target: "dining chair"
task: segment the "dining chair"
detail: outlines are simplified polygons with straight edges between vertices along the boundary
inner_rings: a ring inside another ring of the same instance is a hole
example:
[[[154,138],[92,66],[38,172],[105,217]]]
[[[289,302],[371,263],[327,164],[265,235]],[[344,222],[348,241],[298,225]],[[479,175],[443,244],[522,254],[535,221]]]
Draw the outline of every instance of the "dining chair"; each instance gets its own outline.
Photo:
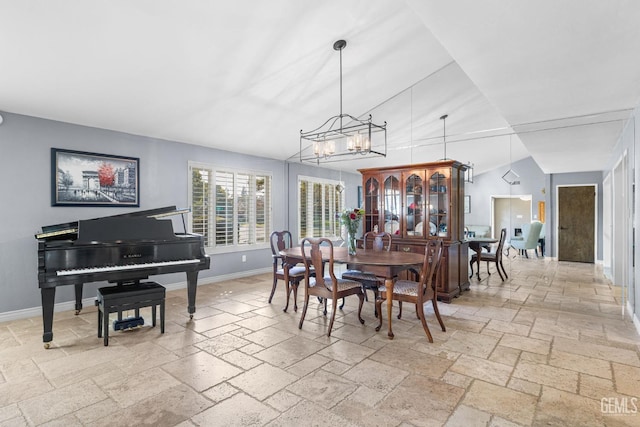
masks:
[[[289,298],[292,290],[294,295],[294,311],[297,311],[297,292],[299,284],[305,277],[305,266],[294,266],[284,265],[284,260],[279,251],[291,248],[293,245],[291,233],[287,230],[283,231],[275,231],[270,234],[270,243],[272,252],[273,268],[273,283],[271,293],[268,302],[271,303],[277,286],[277,280],[285,280],[285,268],[288,268],[289,282],[286,287],[286,305],[283,311],[287,311],[289,304]],[[311,275],[315,274],[312,270]]]
[[[520,254],[524,253],[527,259],[528,257],[528,250],[533,249],[535,250],[536,256],[538,256],[537,248],[539,243],[540,235],[544,225],[539,221],[533,221],[529,224],[524,224],[522,227],[522,238],[512,238],[510,242],[510,246],[518,250]]]
[[[301,243],[302,258],[305,266],[305,290],[304,305],[298,329],[301,329],[307,312],[310,296],[315,296],[323,299],[325,306],[324,314],[326,315],[326,300],[332,300],[332,312],[327,334],[329,338],[335,319],[338,299],[353,295],[357,295],[359,299],[358,318],[361,324],[365,324],[361,314],[364,298],[364,293],[361,283],[356,281],[337,278],[334,272],[334,248],[332,242],[327,238],[305,238]],[[323,259],[321,245],[325,247],[328,254],[328,260]],[[315,277],[311,276],[315,271]]]
[[[371,290],[374,295],[374,303],[378,298],[378,288],[384,281],[384,277],[377,277],[374,273],[370,272],[352,269],[350,269],[342,273],[342,278],[345,279],[357,281],[361,283],[364,291],[366,301],[368,301],[366,290]],[[384,250],[391,251],[392,235],[386,232],[377,232],[371,231],[364,234],[363,241],[363,246],[365,250],[382,251]],[[377,311],[374,306],[375,315],[377,318]]]
[[[489,265],[491,263],[495,263],[496,268],[503,282],[508,276],[502,262],[502,258],[505,240],[506,240],[507,229],[503,228],[501,231],[500,238],[497,246],[495,252],[482,252],[479,259],[476,253],[473,254],[470,261],[471,272],[471,276],[473,276],[473,264],[477,262],[478,271],[480,267],[479,261],[487,261],[487,272],[490,276]]]
[[[379,297],[376,301],[376,311],[378,312],[379,324],[376,328],[378,332],[382,325],[382,303],[389,298],[400,303],[407,302],[415,304],[418,317],[421,321],[424,330],[430,343],[433,343],[433,338],[427,325],[424,310],[424,305],[427,301],[431,301],[433,306],[434,312],[441,327],[443,332],[447,332],[439,312],[437,304],[437,299],[436,278],[439,277],[439,272],[443,250],[443,244],[442,239],[431,239],[425,247],[425,255],[423,264],[418,281],[404,280],[397,280],[394,285],[392,295],[387,295],[387,289],[385,285],[379,287]]]

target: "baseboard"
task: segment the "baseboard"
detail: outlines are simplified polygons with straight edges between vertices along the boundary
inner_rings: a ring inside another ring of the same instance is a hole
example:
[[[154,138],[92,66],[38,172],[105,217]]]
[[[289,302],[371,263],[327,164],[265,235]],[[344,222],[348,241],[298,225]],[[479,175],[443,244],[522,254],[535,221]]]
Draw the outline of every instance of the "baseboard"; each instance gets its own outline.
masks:
[[[205,284],[216,283],[245,277],[272,272],[272,267],[259,269],[240,272],[217,276],[202,278],[198,280],[198,286]],[[42,315],[42,306],[35,307],[0,313],[0,323],[10,321],[23,319]],[[68,311],[75,309],[75,301],[65,301],[67,302],[56,303],[54,307],[54,312]],[[187,281],[184,281],[168,284],[163,284],[167,291],[182,289],[187,287]],[[83,307],[89,307],[94,305],[95,297],[89,297],[82,300]]]
[[[630,315],[632,319],[634,325],[638,334],[639,336],[640,334],[640,320],[638,317],[637,313],[634,313],[634,309],[631,305],[629,301],[627,301],[627,311]]]

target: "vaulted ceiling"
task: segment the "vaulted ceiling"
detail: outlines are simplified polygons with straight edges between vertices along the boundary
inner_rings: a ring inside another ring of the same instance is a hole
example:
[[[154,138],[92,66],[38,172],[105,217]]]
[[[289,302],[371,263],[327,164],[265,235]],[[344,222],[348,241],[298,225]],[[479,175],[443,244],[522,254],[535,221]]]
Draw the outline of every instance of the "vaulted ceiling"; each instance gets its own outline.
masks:
[[[640,99],[640,4],[632,0],[587,1],[429,0],[289,0],[181,1],[151,0],[107,1],[60,0],[53,2],[0,0],[0,38],[3,42],[0,76],[0,111],[4,111],[285,160],[297,161],[300,129],[313,130],[340,110],[340,79],[339,54],[331,47],[337,39],[347,40],[342,67],[344,112],[388,124],[388,157],[328,165],[342,170],[442,159],[445,130],[439,117],[446,113],[447,157],[475,164],[476,174],[531,155],[546,174],[606,169],[613,148],[629,115]]]

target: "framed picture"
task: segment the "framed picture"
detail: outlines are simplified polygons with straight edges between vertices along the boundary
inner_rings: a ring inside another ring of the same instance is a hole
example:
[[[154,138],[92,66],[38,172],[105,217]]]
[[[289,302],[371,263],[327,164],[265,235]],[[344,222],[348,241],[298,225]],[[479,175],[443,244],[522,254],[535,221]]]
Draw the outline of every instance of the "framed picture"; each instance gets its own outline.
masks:
[[[122,207],[139,207],[139,158],[51,148],[51,206],[99,206]]]
[[[470,207],[470,195],[466,195],[465,197],[464,195],[464,214],[469,213],[471,212]]]

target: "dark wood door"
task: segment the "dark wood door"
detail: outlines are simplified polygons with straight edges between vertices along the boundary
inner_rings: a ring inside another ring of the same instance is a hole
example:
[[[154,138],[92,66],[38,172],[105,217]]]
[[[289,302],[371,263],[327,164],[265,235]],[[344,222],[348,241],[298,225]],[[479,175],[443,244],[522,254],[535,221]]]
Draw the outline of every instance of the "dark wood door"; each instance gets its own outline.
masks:
[[[595,239],[595,186],[567,186],[569,187],[558,187],[558,260],[567,261],[593,263],[595,259],[594,255]]]

